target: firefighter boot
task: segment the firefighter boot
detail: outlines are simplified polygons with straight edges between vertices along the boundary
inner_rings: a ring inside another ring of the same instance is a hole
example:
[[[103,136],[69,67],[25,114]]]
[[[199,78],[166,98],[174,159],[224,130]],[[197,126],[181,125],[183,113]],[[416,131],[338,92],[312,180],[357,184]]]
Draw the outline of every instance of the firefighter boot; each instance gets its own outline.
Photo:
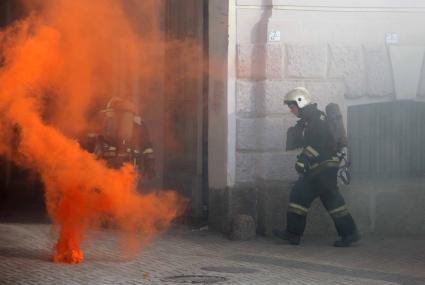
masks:
[[[272,232],[274,236],[275,236],[283,240],[288,241],[289,244],[294,245],[299,245],[300,243],[300,236],[296,234],[288,232],[289,231],[284,230],[284,231],[276,229],[275,228]]]
[[[334,243],[334,247],[349,247],[353,243],[360,241],[361,237],[353,218],[347,208],[345,204],[333,210],[329,211],[330,214],[334,221],[336,229],[340,237],[341,238]]]
[[[353,234],[346,236],[342,236],[339,240],[335,241],[334,246],[337,247],[347,247],[351,246],[352,243],[358,242],[361,238],[361,237],[358,231],[356,230]]]

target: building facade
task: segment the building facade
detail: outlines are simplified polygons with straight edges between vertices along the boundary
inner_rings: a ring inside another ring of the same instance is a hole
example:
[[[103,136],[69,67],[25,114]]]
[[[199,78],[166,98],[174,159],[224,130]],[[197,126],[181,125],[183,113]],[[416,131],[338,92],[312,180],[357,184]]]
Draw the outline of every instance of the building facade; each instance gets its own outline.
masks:
[[[353,181],[351,185],[342,187],[342,192],[363,233],[425,234],[425,193],[424,189],[425,155],[422,146],[425,141],[425,71],[424,62],[425,40],[425,3],[420,0],[259,0],[163,0],[157,23],[161,30],[160,39],[181,40],[189,39],[202,49],[194,49],[197,55],[185,58],[188,51],[158,47],[165,55],[156,63],[164,69],[163,75],[147,85],[135,80],[132,95],[140,105],[144,119],[150,130],[157,157],[156,163],[158,176],[149,186],[155,189],[173,189],[191,201],[188,215],[201,218],[207,214],[211,228],[230,233],[232,221],[237,215],[246,214],[254,218],[258,233],[269,235],[273,228],[284,228],[289,191],[297,176],[293,167],[297,153],[285,151],[286,129],[297,121],[282,103],[285,93],[298,85],[309,89],[321,109],[331,102],[338,103],[342,109],[349,136]],[[1,163],[0,171],[4,186],[0,194],[5,204],[18,205],[22,200],[13,189],[23,188],[13,174],[18,172],[6,161]],[[332,221],[317,200],[310,211],[307,234],[328,234],[333,231]],[[0,26],[4,27],[25,14],[16,1],[8,0],[0,3]],[[128,8],[141,33],[146,31],[136,12]],[[126,75],[117,77],[115,84],[121,86]],[[28,201],[34,201],[30,188],[26,196]],[[122,0],[131,7],[134,1]],[[197,73],[189,79],[183,75]]]
[[[284,228],[285,214],[290,186],[298,178],[293,168],[297,152],[285,152],[286,129],[297,121],[282,104],[285,93],[296,86],[303,86],[310,90],[314,100],[322,109],[330,102],[339,103],[348,129],[353,167],[353,184],[341,189],[362,232],[373,233],[410,234],[425,233],[424,209],[425,191],[422,186],[425,167],[418,158],[414,168],[409,168],[410,161],[416,157],[423,158],[422,140],[424,130],[420,127],[425,96],[425,73],[424,62],[425,40],[425,5],[424,1],[380,0],[365,1],[339,0],[316,1],[312,0],[291,1],[287,0],[230,0],[226,1],[209,1],[209,52],[210,56],[208,168],[209,172],[209,217],[211,226],[224,232],[231,232],[231,221],[238,214],[249,214],[256,220],[258,233],[270,234],[272,228]],[[317,200],[309,215],[307,233],[320,234],[333,232],[333,224]],[[384,129],[382,122],[392,122],[385,134],[378,136],[369,133]],[[378,112],[376,106],[385,106],[393,103],[395,112]],[[377,149],[360,145],[364,138],[373,139]],[[410,131],[396,122],[416,122]],[[404,103],[414,105],[413,109],[396,106]],[[384,144],[388,150],[373,156]],[[399,128],[400,132],[388,135],[393,128]],[[373,106],[362,113],[364,106]],[[361,130],[372,130],[367,134]],[[402,135],[405,139],[397,140]]]

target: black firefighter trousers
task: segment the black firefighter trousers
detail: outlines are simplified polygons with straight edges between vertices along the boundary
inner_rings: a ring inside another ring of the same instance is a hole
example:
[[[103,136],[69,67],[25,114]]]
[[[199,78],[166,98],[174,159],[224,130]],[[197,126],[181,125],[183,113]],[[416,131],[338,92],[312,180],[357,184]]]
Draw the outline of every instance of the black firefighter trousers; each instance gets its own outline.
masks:
[[[344,199],[338,190],[337,181],[337,168],[326,168],[312,177],[306,176],[300,177],[293,187],[290,193],[290,201],[287,212],[287,226],[286,230],[290,233],[297,235],[302,236],[305,230],[307,214],[313,200],[319,197],[324,206],[332,218],[339,236],[344,237],[352,235],[357,231],[355,223],[346,206]]]

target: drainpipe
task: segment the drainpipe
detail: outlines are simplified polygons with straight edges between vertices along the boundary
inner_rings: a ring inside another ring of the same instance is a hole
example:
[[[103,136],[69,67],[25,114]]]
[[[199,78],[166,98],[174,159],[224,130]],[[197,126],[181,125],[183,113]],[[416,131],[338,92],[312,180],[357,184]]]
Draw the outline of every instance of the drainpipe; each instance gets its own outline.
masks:
[[[11,179],[12,166],[11,165],[11,159],[10,161],[11,155],[9,151],[6,155],[5,166],[5,189],[8,189],[10,185]],[[6,16],[6,25],[8,25],[12,20],[11,1],[13,0],[6,0]],[[9,143],[12,143],[10,140]]]
[[[203,58],[203,85],[202,108],[202,210],[202,214],[203,218],[208,218],[209,185],[208,178],[208,116],[209,118],[208,109],[208,101],[209,79],[209,75],[207,71],[209,68],[209,0],[203,0],[203,47],[204,51]]]

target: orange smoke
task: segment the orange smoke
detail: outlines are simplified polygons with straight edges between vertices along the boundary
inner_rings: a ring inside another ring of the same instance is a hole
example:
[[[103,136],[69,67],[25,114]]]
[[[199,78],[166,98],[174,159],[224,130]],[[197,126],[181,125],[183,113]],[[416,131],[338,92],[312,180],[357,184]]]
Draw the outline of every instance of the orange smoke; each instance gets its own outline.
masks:
[[[94,102],[115,96],[131,97],[140,82],[147,82],[156,78],[164,71],[157,63],[161,55],[158,16],[160,9],[158,0],[144,0],[136,5],[140,10],[139,17],[143,19],[148,31],[142,35],[135,33],[132,24],[127,18],[122,1],[112,0],[32,0],[25,3],[31,7],[37,8],[31,15],[0,32],[0,155],[7,155],[17,164],[38,171],[44,184],[47,210],[54,223],[61,227],[53,258],[55,262],[78,263],[83,261],[83,253],[80,248],[80,244],[89,228],[107,223],[126,232],[129,246],[139,246],[152,239],[157,232],[167,227],[180,209],[181,201],[174,192],[163,192],[159,194],[139,195],[136,190],[137,175],[130,164],[119,170],[109,169],[104,163],[82,149],[72,138],[92,127],[87,120],[87,115]]]

